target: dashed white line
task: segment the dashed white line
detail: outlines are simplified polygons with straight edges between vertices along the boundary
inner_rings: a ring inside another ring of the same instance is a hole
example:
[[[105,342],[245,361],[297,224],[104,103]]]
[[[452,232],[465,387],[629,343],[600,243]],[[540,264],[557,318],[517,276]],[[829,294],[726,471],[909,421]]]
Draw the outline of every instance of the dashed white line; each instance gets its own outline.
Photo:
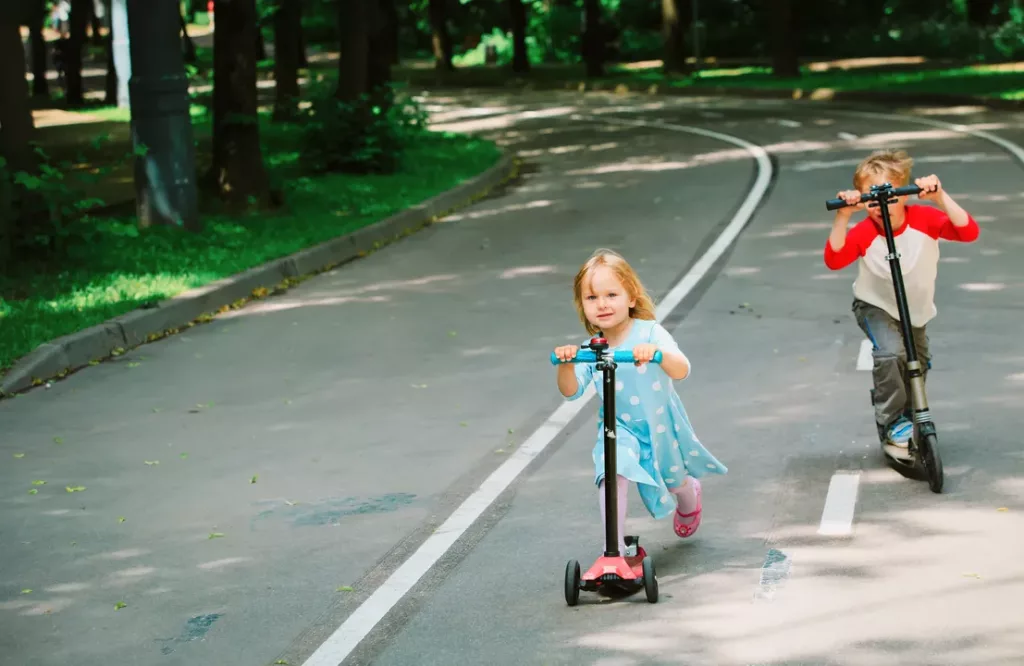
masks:
[[[865,371],[872,370],[873,366],[873,346],[870,340],[864,338],[861,342],[857,359],[856,369],[859,371]]]
[[[578,401],[563,403],[521,446],[470,495],[430,537],[327,638],[305,662],[303,666],[337,666],[347,658],[367,635],[472,525],[491,504],[554,439],[596,394],[592,384]],[[760,146],[732,136],[700,128],[645,121],[575,116],[599,122],[652,127],[701,135],[736,145],[746,150],[756,160],[758,171],[754,184],[730,222],[715,241],[686,274],[662,299],[656,310],[658,320],[667,317],[698,283],[737,238],[763,198],[770,184],[773,170],[768,152]],[[538,363],[543,363],[543,354],[538,354]]]
[[[837,472],[831,478],[817,534],[828,536],[844,536],[852,533],[852,529],[858,493],[860,476],[859,472]]]

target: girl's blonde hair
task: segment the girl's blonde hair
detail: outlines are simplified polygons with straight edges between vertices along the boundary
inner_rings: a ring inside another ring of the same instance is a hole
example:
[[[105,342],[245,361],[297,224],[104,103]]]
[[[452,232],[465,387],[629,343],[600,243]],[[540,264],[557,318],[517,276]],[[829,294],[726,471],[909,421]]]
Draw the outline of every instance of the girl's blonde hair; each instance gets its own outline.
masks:
[[[859,164],[855,171],[853,183],[857,189],[862,189],[861,183],[869,177],[876,175],[891,175],[896,182],[890,183],[895,187],[909,185],[913,161],[906,151],[899,149],[889,149],[887,150],[878,150],[872,153]]]
[[[635,306],[630,308],[629,317],[644,320],[655,320],[655,306],[653,300],[648,294],[635,271],[621,255],[611,249],[597,249],[579,271],[574,280],[574,300],[578,315],[588,333],[592,335],[601,330],[587,320],[583,306],[582,291],[585,282],[595,268],[602,266],[609,268],[625,288],[631,299],[635,299]]]

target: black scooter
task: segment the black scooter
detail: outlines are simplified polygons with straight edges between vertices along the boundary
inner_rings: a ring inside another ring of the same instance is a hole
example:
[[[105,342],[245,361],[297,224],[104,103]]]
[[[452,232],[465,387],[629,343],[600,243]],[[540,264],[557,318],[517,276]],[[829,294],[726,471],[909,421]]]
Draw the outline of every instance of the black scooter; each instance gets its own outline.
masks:
[[[910,400],[905,414],[914,424],[914,433],[906,451],[889,443],[884,426],[878,425],[879,437],[885,457],[895,469],[906,477],[921,480],[926,479],[932,492],[941,493],[944,481],[943,467],[938,449],[938,440],[935,426],[928,405],[925,389],[924,374],[913,339],[912,328],[901,269],[887,205],[896,202],[898,197],[921,193],[921,188],[915,185],[894,188],[889,182],[880,185],[872,186],[870,192],[862,193],[860,203],[867,203],[869,207],[879,206],[889,254],[886,258],[889,262],[899,314],[899,321],[906,353],[907,381]],[[841,198],[826,200],[826,210],[833,211],[849,205]],[[871,400],[874,405],[874,392],[872,388]]]

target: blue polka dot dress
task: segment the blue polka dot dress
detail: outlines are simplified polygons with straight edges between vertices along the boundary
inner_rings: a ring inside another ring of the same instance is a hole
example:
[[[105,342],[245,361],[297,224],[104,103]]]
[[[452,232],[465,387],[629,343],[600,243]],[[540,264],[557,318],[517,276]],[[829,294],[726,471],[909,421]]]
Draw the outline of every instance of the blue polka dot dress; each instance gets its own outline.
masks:
[[[671,516],[677,505],[670,489],[683,485],[688,475],[698,479],[708,473],[725,474],[729,470],[699,443],[671,379],[658,364],[650,363],[640,366],[619,363],[616,368],[616,457],[618,474],[636,483],[643,503],[652,516],[659,519]],[[579,399],[597,374],[595,385],[600,406],[597,429],[597,440],[592,453],[595,470],[595,483],[599,485],[604,478],[603,385],[600,372],[591,364],[580,363],[574,366],[579,388],[570,400]],[[638,344],[652,343],[664,352],[679,351],[678,345],[666,329],[654,321],[634,319],[629,335],[616,349],[631,350]]]

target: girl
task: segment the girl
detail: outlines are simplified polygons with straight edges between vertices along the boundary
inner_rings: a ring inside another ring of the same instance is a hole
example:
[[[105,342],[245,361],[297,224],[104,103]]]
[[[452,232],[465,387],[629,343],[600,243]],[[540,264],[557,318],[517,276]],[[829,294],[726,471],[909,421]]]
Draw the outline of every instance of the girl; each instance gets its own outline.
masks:
[[[690,363],[667,330],[655,321],[655,306],[632,268],[619,254],[603,248],[595,252],[577,273],[574,283],[574,300],[580,318],[588,333],[605,337],[612,350],[631,349],[635,358],[635,367],[619,365],[616,372],[616,423],[619,551],[625,555],[624,530],[629,481],[635,482],[647,511],[658,520],[674,513],[674,530],[681,539],[694,535],[702,519],[702,493],[698,478],[709,472],[725,474],[728,469],[705,449],[697,438],[671,381],[685,379],[690,373]],[[579,398],[593,378],[593,364],[563,364],[557,367],[557,383],[561,394],[572,401]],[[602,401],[598,421],[598,436],[593,452],[602,522],[605,518],[603,409]],[[574,359],[579,347],[571,344],[554,349],[559,360],[568,361]],[[659,349],[662,353],[662,364],[648,364]],[[603,384],[595,381],[598,397],[603,399]]]

